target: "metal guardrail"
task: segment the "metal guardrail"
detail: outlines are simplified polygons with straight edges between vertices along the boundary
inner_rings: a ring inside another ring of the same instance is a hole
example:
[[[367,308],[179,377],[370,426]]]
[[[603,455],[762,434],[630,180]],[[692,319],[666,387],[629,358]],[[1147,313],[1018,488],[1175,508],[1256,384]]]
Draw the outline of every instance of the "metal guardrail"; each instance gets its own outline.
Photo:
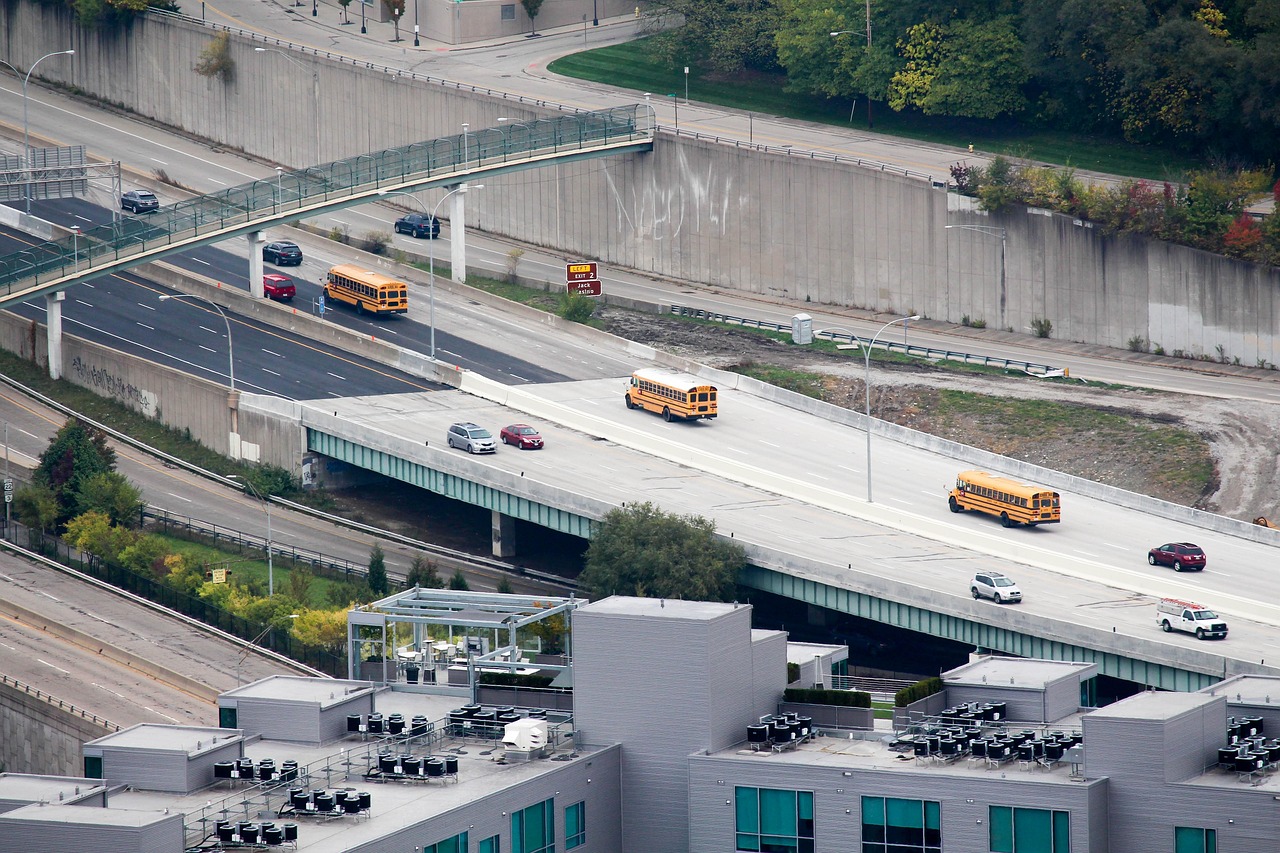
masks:
[[[271,222],[310,216],[354,198],[377,199],[379,190],[408,188],[474,169],[520,163],[550,153],[599,149],[620,143],[652,141],[651,110],[640,104],[515,123],[418,142],[295,170],[171,204],[144,217],[125,217],[52,241],[0,257],[0,289],[9,296],[40,285],[96,271],[121,268],[164,247],[242,233]]]
[[[0,683],[12,686],[50,705],[80,717],[111,731],[120,731],[120,726],[72,704],[8,676],[0,673]]]
[[[889,352],[898,352],[910,356],[936,360],[948,360],[1037,374],[1056,374],[1063,369],[1048,365],[1019,360],[989,356],[916,345],[903,344],[890,341],[875,341],[874,346]],[[750,318],[737,317],[710,311],[672,304],[669,309],[674,315],[789,334],[792,330],[791,326]],[[835,342],[870,347],[873,342],[855,335],[821,330],[814,333],[814,337]]]

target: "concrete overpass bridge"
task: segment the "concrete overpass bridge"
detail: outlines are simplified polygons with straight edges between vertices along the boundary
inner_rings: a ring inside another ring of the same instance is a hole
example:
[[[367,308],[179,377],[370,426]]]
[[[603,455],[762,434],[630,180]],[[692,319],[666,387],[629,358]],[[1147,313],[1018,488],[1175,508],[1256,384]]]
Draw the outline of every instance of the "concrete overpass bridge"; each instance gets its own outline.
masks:
[[[509,388],[463,373],[460,394],[438,393],[420,399],[332,401],[324,411],[302,404],[298,412],[307,451],[490,510],[495,555],[515,554],[515,519],[587,539],[602,516],[623,501],[654,500],[670,512],[704,514],[747,549],[751,565],[740,579],[746,586],[856,616],[1013,655],[1096,663],[1103,674],[1171,690],[1196,690],[1237,672],[1280,673],[1266,657],[1277,617],[1259,591],[1232,611],[1232,641],[1200,644],[1182,635],[1163,635],[1155,625],[1152,597],[1179,593],[1160,584],[1182,582],[1184,577],[1120,571],[1098,565],[1102,583],[1088,577],[1091,568],[1072,553],[1042,555],[1023,538],[957,531],[939,493],[936,514],[911,518],[887,504],[870,504],[835,490],[797,481],[789,472],[800,464],[788,450],[774,463],[739,463],[719,449],[730,440],[718,420],[713,428],[680,430],[678,439],[623,410],[620,381]],[[549,425],[548,450],[475,458],[444,447],[444,431],[450,421],[469,420],[491,424],[526,418]],[[1024,587],[1037,576],[1047,584],[1023,605],[999,607],[969,599],[967,583],[975,566],[1014,573]],[[799,444],[832,447],[826,439],[810,436],[793,409],[774,405]],[[720,375],[723,411],[729,387],[758,393],[744,378]],[[778,435],[756,412],[769,402],[755,400],[750,429]],[[1074,522],[1086,528],[1081,497],[1073,495]],[[857,421],[859,414],[841,411],[830,416]],[[1217,605],[1226,608],[1228,595],[1215,593]],[[1250,627],[1236,613],[1261,620]],[[967,463],[991,465],[991,460],[969,458]],[[1049,595],[1049,582],[1065,591]],[[706,439],[704,448],[684,446]],[[1150,512],[1144,505],[1125,511]]]
[[[103,275],[117,273],[194,248],[243,235],[250,239],[250,281],[254,296],[262,298],[261,232],[267,228],[378,200],[384,194],[464,185],[469,180],[578,160],[652,150],[656,124],[651,106],[635,105],[503,125],[379,151],[301,169],[280,172],[276,178],[258,180],[173,204],[145,217],[128,217],[0,258],[0,307],[44,295],[47,303],[50,375],[58,379],[62,374],[60,304],[66,287]],[[466,269],[464,223],[465,192],[452,194],[452,267],[456,276]]]

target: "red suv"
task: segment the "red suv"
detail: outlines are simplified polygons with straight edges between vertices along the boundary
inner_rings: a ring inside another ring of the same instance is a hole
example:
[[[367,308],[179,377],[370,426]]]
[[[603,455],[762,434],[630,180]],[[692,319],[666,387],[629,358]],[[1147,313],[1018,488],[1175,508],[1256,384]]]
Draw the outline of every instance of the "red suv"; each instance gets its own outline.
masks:
[[[1171,565],[1177,573],[1185,569],[1202,571],[1207,563],[1205,552],[1195,544],[1183,542],[1184,543],[1169,543],[1150,549],[1148,556],[1148,562],[1152,565]]]
[[[296,288],[293,282],[289,277],[278,274],[264,274],[263,279],[264,293],[267,298],[283,301],[291,301],[296,294]]]

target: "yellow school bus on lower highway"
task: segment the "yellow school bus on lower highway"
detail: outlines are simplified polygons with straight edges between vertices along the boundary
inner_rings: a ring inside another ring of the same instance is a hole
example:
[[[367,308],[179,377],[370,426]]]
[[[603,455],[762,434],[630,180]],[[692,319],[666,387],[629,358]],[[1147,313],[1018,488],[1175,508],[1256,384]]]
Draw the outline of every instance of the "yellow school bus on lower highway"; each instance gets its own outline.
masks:
[[[626,407],[630,409],[642,409],[661,414],[666,421],[679,420],[711,419],[717,417],[717,388],[697,376],[659,368],[649,368],[635,371],[629,381],[625,396]]]
[[[976,510],[999,518],[1003,526],[1010,527],[1020,524],[1032,526],[1060,522],[1060,494],[1045,487],[1025,484],[1011,479],[976,470],[967,470],[957,475],[955,487],[950,491],[948,502],[951,512],[957,513],[967,510]]]

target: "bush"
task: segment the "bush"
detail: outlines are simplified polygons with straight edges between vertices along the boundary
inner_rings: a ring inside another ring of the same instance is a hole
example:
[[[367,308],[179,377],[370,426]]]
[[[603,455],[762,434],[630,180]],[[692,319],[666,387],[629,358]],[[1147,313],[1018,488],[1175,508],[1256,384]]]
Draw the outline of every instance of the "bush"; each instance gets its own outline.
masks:
[[[915,684],[900,690],[895,694],[895,707],[905,707],[919,700],[943,691],[945,686],[939,677],[932,677],[920,681]]]
[[[787,683],[790,684],[797,682],[800,677],[800,667],[799,663],[789,662],[787,664]]]
[[[1134,335],[1128,339],[1127,344],[1129,351],[1134,352],[1147,352],[1149,345],[1147,340],[1141,335]]]
[[[382,255],[386,253],[388,247],[391,243],[392,239],[390,234],[386,232],[376,231],[370,231],[365,234],[361,247],[362,250],[375,255]]]
[[[557,312],[562,318],[572,322],[585,323],[590,319],[596,309],[596,303],[593,298],[565,291],[559,298]]]
[[[479,673],[479,683],[487,685],[520,687],[543,688],[550,687],[553,680],[552,676],[536,675],[527,675],[511,672],[499,672],[495,673]]]
[[[871,695],[867,692],[819,689],[787,688],[784,692],[783,700],[787,702],[865,708],[871,708]]]
[[[1050,338],[1052,330],[1052,322],[1046,318],[1033,318],[1031,321],[1031,328],[1036,337],[1043,338]]]

